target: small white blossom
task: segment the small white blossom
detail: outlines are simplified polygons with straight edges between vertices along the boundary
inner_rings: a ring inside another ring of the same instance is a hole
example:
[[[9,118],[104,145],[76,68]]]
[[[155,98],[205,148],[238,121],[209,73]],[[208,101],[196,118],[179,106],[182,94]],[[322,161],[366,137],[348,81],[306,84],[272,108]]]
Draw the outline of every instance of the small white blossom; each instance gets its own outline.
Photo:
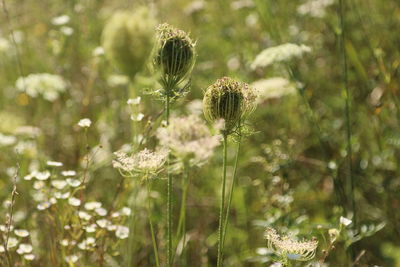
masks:
[[[91,224],[87,226],[86,225],[85,231],[88,233],[92,233],[96,231],[97,225],[95,224]]]
[[[89,202],[85,203],[84,208],[87,210],[94,210],[101,207],[102,205],[102,203],[93,201],[94,202]]]
[[[136,115],[131,115],[131,120],[134,121],[140,121],[144,118],[144,114],[140,113]]]
[[[55,167],[59,167],[63,166],[63,163],[54,161],[48,161],[45,163],[49,166]]]
[[[79,257],[76,255],[69,255],[65,257],[65,261],[68,263],[74,263],[78,261]]]
[[[9,237],[7,245],[7,249],[9,249],[17,246],[18,244],[18,240],[14,237]]]
[[[55,194],[53,194],[56,199],[66,199],[70,197],[70,192],[66,192],[64,193],[57,191],[55,192],[53,193]]]
[[[90,127],[92,122],[91,121],[91,120],[87,118],[83,118],[85,119],[81,119],[78,123],[78,127],[79,126],[83,128],[87,128]]]
[[[50,176],[51,175],[49,171],[45,171],[43,172],[34,172],[34,177],[38,180],[43,181],[47,180]]]
[[[66,181],[71,187],[77,187],[81,185],[81,181],[77,180],[78,179],[67,178]]]
[[[49,101],[55,101],[59,96],[59,94],[65,91],[67,87],[67,84],[61,76],[47,73],[39,73],[35,74],[31,74],[25,77],[21,77],[17,79],[16,83],[16,87],[18,91],[23,92],[30,96],[34,98],[40,95],[45,99]]]
[[[353,221],[349,219],[342,216],[340,218],[340,223],[345,226],[347,226],[351,224],[352,222]]]
[[[303,54],[311,52],[311,48],[305,45],[299,45],[290,43],[286,43],[278,46],[268,48],[259,53],[251,65],[251,68],[254,69],[261,67],[266,67],[274,63],[286,62],[292,59],[296,58],[300,58]]]
[[[21,255],[24,254],[31,253],[33,249],[32,245],[24,243],[21,243],[18,248],[16,252]]]
[[[130,216],[131,214],[131,209],[127,207],[123,207],[121,210],[121,213],[126,216]]]
[[[15,144],[17,140],[18,139],[14,136],[2,135],[4,134],[0,133],[0,147],[3,146],[7,146]]]
[[[43,210],[48,209],[51,205],[51,203],[47,201],[45,202],[40,203],[37,205],[37,209],[39,210]]]
[[[61,190],[61,189],[65,188],[66,185],[67,187],[67,182],[63,180],[52,180],[51,183],[51,185],[57,189]]]
[[[130,105],[136,105],[140,104],[141,100],[141,97],[140,96],[132,99],[128,99],[127,104]]]
[[[43,181],[35,181],[33,184],[33,188],[37,190],[43,189],[45,186],[45,182]]]
[[[96,221],[97,225],[99,225],[100,228],[104,228],[111,223],[106,219],[100,219]]]
[[[95,211],[99,216],[106,216],[107,214],[107,210],[101,207],[100,208],[96,208]]]
[[[93,56],[96,57],[104,55],[104,51],[103,47],[99,46],[95,48],[92,53]]]
[[[267,79],[262,79],[254,82],[250,85],[257,91],[257,102],[262,102],[266,100],[271,99],[280,98],[287,95],[292,95],[296,93],[296,89],[294,85],[288,80],[284,78],[280,77],[275,77]]]
[[[78,214],[79,217],[84,220],[89,221],[92,217],[91,215],[86,212],[82,211],[79,211]]]
[[[29,236],[29,232],[27,230],[23,229],[15,229],[14,231],[15,235],[16,235],[20,237],[25,237]]]
[[[73,34],[74,30],[73,28],[66,26],[62,26],[60,29],[61,33],[62,33],[66,36],[71,36]]]
[[[57,17],[55,17],[51,20],[52,24],[58,26],[67,24],[70,20],[70,17],[67,15],[61,15]]]
[[[24,257],[25,260],[31,261],[35,259],[35,255],[33,254],[25,254]]]
[[[68,203],[72,206],[80,206],[81,202],[79,199],[72,197],[68,199]]]
[[[116,230],[115,234],[117,238],[121,239],[125,239],[128,238],[129,234],[129,228],[124,226],[118,225],[116,229]]]
[[[74,176],[76,175],[76,171],[72,170],[67,170],[69,171],[62,171],[61,174],[62,176],[69,177]]]

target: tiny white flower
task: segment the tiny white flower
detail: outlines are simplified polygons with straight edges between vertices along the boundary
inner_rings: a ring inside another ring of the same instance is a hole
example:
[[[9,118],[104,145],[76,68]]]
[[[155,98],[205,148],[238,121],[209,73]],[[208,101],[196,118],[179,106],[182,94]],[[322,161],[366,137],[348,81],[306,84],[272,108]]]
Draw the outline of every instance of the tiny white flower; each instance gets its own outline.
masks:
[[[45,183],[42,181],[35,181],[33,185],[33,188],[37,190],[39,190],[45,187]]]
[[[79,199],[72,197],[68,199],[68,203],[72,206],[80,206],[81,202]]]
[[[112,224],[108,224],[107,226],[107,230],[110,231],[115,231],[117,228],[117,226]]]
[[[351,224],[352,222],[353,221],[349,219],[342,216],[340,218],[340,223],[344,225],[345,226],[347,226]]]
[[[39,210],[43,210],[48,209],[51,205],[51,203],[47,201],[45,202],[40,203],[37,205],[37,209]]]
[[[63,163],[55,161],[48,161],[45,163],[49,166],[55,167],[59,167],[63,166]]]
[[[131,214],[131,209],[127,207],[123,207],[121,210],[121,213],[126,216],[130,216]]]
[[[0,245],[0,253],[4,253],[5,251],[5,249],[3,245]]]
[[[78,261],[79,257],[76,255],[69,255],[65,257],[65,261],[68,263],[74,263]]]
[[[70,197],[70,192],[63,193],[58,191],[56,192],[54,192],[54,197],[57,199],[66,199]]]
[[[84,220],[88,221],[93,217],[86,212],[84,211],[79,211],[78,214],[79,217]]]
[[[141,102],[141,98],[140,96],[132,99],[128,99],[127,104],[130,105],[137,105]]]
[[[77,187],[81,185],[81,181],[77,180],[78,179],[67,178],[66,181],[71,187]]]
[[[120,239],[124,239],[128,238],[129,234],[129,228],[125,226],[118,225],[116,228],[116,232],[115,233],[116,237]]]
[[[140,121],[144,118],[144,114],[140,113],[136,115],[131,115],[131,120],[134,121]]]
[[[88,233],[92,233],[96,231],[97,226],[96,224],[92,224],[87,226],[86,227],[85,231]]]
[[[7,249],[15,247],[18,245],[18,240],[14,237],[9,237],[7,245]]]
[[[24,256],[25,260],[31,261],[35,259],[35,255],[33,254],[27,254],[25,255]]]
[[[105,228],[109,223],[110,222],[106,219],[99,219],[101,220],[97,220],[96,223],[100,226],[98,227]]]
[[[24,254],[31,253],[33,249],[32,245],[24,243],[21,243],[18,248],[16,252],[21,255]]]
[[[79,126],[83,128],[87,128],[90,127],[92,122],[91,121],[91,120],[87,118],[83,118],[85,119],[81,119],[78,123],[78,127]]]
[[[66,26],[62,26],[60,29],[61,32],[66,36],[71,36],[73,34],[74,30],[73,28]]]
[[[23,229],[15,229],[14,231],[15,235],[16,235],[20,237],[25,237],[29,236],[29,232],[27,230]]]
[[[69,244],[69,243],[68,239],[64,239],[60,241],[60,244],[65,247],[66,246],[70,245]]]
[[[35,176],[36,179],[42,181],[47,180],[50,176],[51,175],[49,171],[46,171],[42,172],[35,172],[34,176]]]
[[[116,218],[120,217],[121,214],[118,212],[113,212],[111,215],[112,218]]]
[[[71,176],[75,176],[76,174],[77,173],[73,170],[70,170],[66,171],[62,171],[61,174],[63,176],[69,177]]]
[[[106,216],[107,214],[107,210],[103,208],[96,208],[95,211],[99,216]]]
[[[101,207],[102,205],[102,203],[93,201],[94,202],[89,202],[85,203],[85,206],[84,204],[85,209],[89,210],[93,210]]]
[[[70,21],[70,17],[67,15],[60,15],[62,16],[55,17],[51,20],[52,24],[57,26],[66,24]]]
[[[31,174],[29,174],[23,177],[25,178],[22,179],[27,180],[32,180],[33,177],[35,177]]]
[[[100,56],[104,55],[104,51],[103,47],[99,46],[97,47],[93,50],[92,54],[94,57],[99,56]]]
[[[53,180],[52,182],[51,180],[51,185],[56,188],[60,190],[64,188],[67,184],[67,182],[63,180]]]

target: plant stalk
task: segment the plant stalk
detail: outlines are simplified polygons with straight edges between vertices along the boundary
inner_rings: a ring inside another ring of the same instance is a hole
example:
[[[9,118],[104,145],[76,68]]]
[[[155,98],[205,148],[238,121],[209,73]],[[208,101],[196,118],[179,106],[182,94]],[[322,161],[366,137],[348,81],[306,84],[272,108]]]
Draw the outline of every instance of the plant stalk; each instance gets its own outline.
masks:
[[[170,173],[170,155],[168,152],[167,163],[167,181],[168,179],[167,186],[167,265],[168,267],[172,267],[172,177]],[[166,122],[167,126],[169,125],[170,109],[170,98],[169,93],[167,93],[165,105],[166,105]]]
[[[160,267],[159,260],[159,256],[157,246],[154,229],[152,220],[151,215],[150,198],[150,194],[151,190],[150,189],[150,185],[148,181],[147,184],[147,194],[148,192],[147,199],[147,208],[149,224],[151,233],[153,249],[156,262],[156,267]]]
[[[225,133],[223,136],[223,171],[221,189],[221,194],[220,209],[219,218],[218,239],[218,252],[217,263],[217,267],[221,267],[222,266],[223,256],[223,250],[222,252],[223,246],[223,218],[224,220],[223,214],[225,206],[225,198],[226,176],[227,154],[227,136]]]

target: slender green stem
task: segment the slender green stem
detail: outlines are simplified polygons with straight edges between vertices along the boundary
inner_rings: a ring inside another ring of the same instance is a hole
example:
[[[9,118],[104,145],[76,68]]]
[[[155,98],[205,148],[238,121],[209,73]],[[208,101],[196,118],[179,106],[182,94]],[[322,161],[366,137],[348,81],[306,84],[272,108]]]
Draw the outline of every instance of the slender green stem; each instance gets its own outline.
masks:
[[[159,260],[159,258],[157,246],[154,229],[152,220],[151,215],[150,198],[150,194],[151,190],[150,189],[150,185],[148,181],[147,183],[147,207],[148,217],[150,228],[152,240],[152,243],[157,267],[160,267]]]
[[[167,266],[170,267],[172,266],[172,177],[170,174],[170,169],[169,171],[170,163],[170,154],[168,154],[167,161],[167,178],[168,182],[167,183]],[[168,92],[167,94],[166,101],[165,106],[166,104],[166,120],[167,126],[169,125],[170,109],[170,97]]]
[[[227,136],[228,135],[224,134],[223,139],[223,171],[221,189],[221,194],[220,209],[219,218],[218,239],[218,250],[217,267],[221,267],[223,259],[222,260],[223,254],[223,239],[223,214],[225,206],[225,198],[226,176],[227,154]]]
[[[227,230],[228,222],[230,211],[231,204],[233,196],[234,188],[236,181],[237,174],[237,170],[239,155],[241,144],[241,139],[242,137],[240,131],[239,133],[238,142],[237,147],[236,156],[234,164],[234,167],[232,180],[229,193],[228,201],[225,218],[224,221],[223,233],[222,240],[222,249],[224,248],[224,244]],[[239,125],[239,132],[240,130],[240,123]]]
[[[179,220],[177,229],[176,233],[177,239],[177,245],[182,236],[183,238],[183,245],[182,254],[186,255],[185,254],[186,233],[186,210],[187,194],[190,181],[189,178],[189,171],[186,165],[188,164],[185,164],[184,170],[184,174],[185,174],[182,180],[182,196],[181,203]],[[174,257],[176,253],[176,248],[173,256]],[[185,261],[182,265],[185,266]],[[184,262],[186,259],[184,256]]]
[[[347,153],[348,169],[348,175],[350,182],[350,189],[351,207],[353,214],[353,226],[356,230],[357,226],[357,219],[355,199],[354,190],[355,192],[355,183],[353,174],[352,161],[352,145],[351,141],[352,133],[351,126],[350,105],[351,99],[350,92],[348,84],[348,71],[347,56],[345,48],[346,40],[346,30],[345,19],[344,0],[339,0],[339,12],[341,33],[340,37],[340,44],[342,59],[342,72],[343,84],[345,91],[345,105],[346,127]]]

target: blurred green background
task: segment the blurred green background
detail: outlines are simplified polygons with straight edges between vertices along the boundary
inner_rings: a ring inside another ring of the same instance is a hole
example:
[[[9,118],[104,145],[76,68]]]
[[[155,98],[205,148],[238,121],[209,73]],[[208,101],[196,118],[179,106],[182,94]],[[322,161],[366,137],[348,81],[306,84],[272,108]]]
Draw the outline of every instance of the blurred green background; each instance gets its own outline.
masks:
[[[93,155],[86,198],[100,201],[106,206],[110,204],[121,178],[111,164],[112,153],[131,140],[130,110],[125,103],[129,97],[128,83],[121,73],[108,62],[101,49],[101,35],[105,22],[115,11],[145,5],[153,10],[159,23],[166,22],[188,32],[197,43],[197,60],[192,73],[192,84],[189,94],[175,104],[173,114],[188,114],[187,105],[193,100],[202,99],[203,91],[219,77],[230,76],[250,84],[261,79],[280,77],[289,80],[296,89],[295,93],[263,98],[248,122],[255,133],[244,139],[225,249],[225,266],[268,266],[273,263],[264,238],[265,227],[270,226],[310,238],[315,235],[321,241],[314,265],[320,258],[325,245],[322,237],[328,229],[338,227],[340,215],[351,217],[351,205],[347,153],[345,96],[338,10],[339,1],[245,0],[232,1],[222,0],[205,1],[173,0],[146,1],[58,0],[4,0],[0,20],[0,202],[10,198],[13,173],[18,162],[21,177],[28,174],[32,165],[44,167],[47,160],[61,161],[67,169],[83,170],[81,162],[88,148]],[[355,183],[355,199],[357,211],[357,233],[352,233],[337,243],[326,259],[327,266],[349,266],[349,261],[362,253],[355,266],[400,266],[400,182],[399,177],[400,139],[399,127],[400,111],[399,93],[400,71],[400,3],[396,0],[345,0],[346,34],[345,50],[348,61],[348,85],[350,92],[350,117],[352,152],[352,173]],[[219,190],[222,155],[221,146],[208,164],[191,172],[188,206],[188,266],[214,266],[216,259]],[[51,102],[41,97],[32,97],[16,89],[16,79],[33,73],[48,73],[60,75],[67,83],[66,90]],[[287,65],[278,64],[252,70],[250,65],[263,49],[286,43],[305,44],[313,50]],[[153,117],[162,110],[164,104],[141,92],[147,89],[159,89],[146,65],[134,84],[142,98],[141,113]],[[40,231],[37,215],[33,211],[30,183],[21,179],[18,183],[18,193],[15,209],[25,213],[19,225]],[[154,218],[163,255],[165,226],[165,179],[154,184]],[[153,266],[150,235],[144,218],[143,229],[135,233],[136,250],[134,266]],[[93,121],[92,127],[88,129],[87,148],[84,133],[75,124],[85,116]],[[114,256],[114,266],[125,266],[122,259],[127,247],[125,241],[120,241],[118,252]],[[235,144],[230,142],[228,174],[232,172]],[[180,190],[178,177],[175,192],[175,207],[179,205]],[[52,266],[39,256],[32,266]],[[60,24],[53,19],[66,14],[69,21]],[[1,208],[1,214],[4,221],[7,208]],[[348,239],[355,242],[346,250]],[[38,256],[46,252],[36,247]],[[127,190],[121,204],[130,196]],[[79,266],[94,266],[88,261]],[[155,139],[148,146],[155,146]]]

